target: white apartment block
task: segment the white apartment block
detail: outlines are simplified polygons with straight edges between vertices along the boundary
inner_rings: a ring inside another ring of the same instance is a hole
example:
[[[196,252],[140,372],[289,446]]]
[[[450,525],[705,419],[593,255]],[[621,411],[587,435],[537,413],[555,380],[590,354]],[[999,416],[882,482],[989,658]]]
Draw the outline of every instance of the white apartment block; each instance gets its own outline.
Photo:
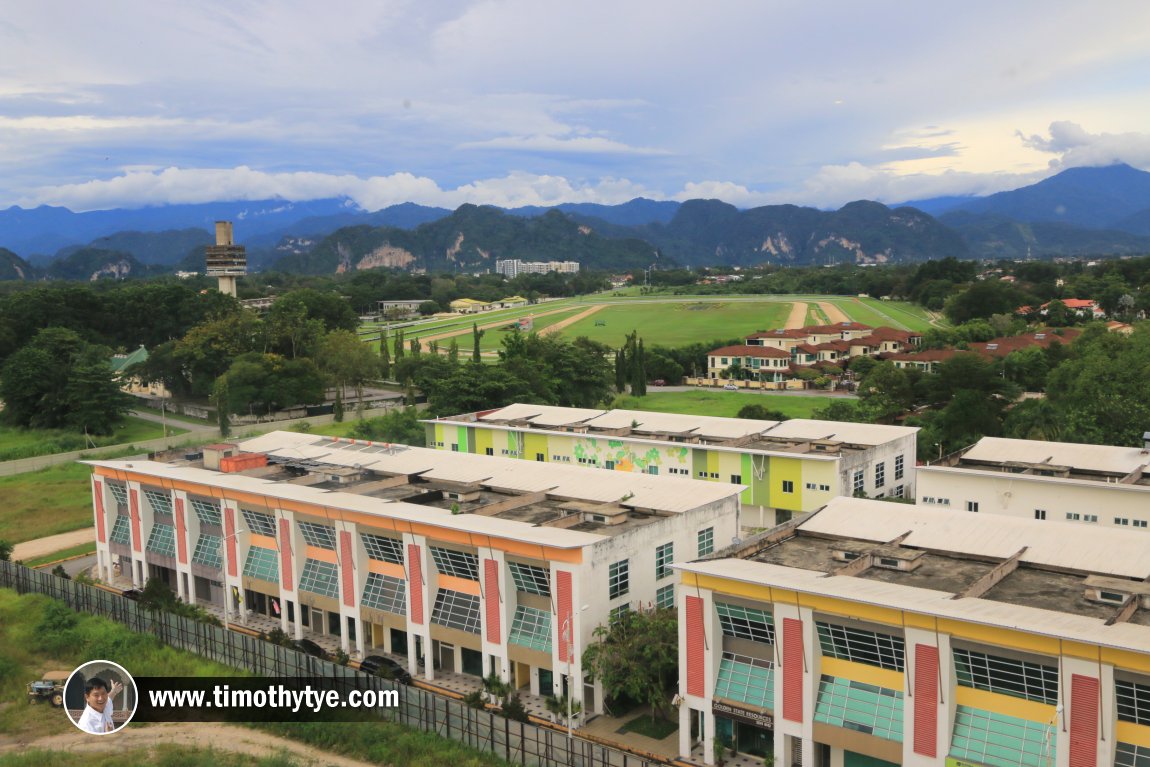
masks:
[[[580,269],[580,263],[573,261],[556,261],[536,262],[524,261],[517,259],[509,259],[505,260],[497,260],[495,271],[511,280],[520,274],[557,272],[564,273],[578,273]]]

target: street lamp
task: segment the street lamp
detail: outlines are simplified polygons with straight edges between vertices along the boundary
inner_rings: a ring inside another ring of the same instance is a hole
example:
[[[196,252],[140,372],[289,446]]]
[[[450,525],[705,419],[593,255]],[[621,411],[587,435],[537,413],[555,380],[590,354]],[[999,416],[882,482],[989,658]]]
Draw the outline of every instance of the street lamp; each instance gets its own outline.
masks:
[[[571,621],[573,616],[569,613],[564,619],[562,626],[562,638],[567,650],[567,734],[567,752],[569,761],[573,752],[572,723],[572,706],[574,691],[574,681],[572,671],[572,660],[574,650]],[[588,605],[583,605],[580,610],[580,613],[588,609]]]
[[[225,632],[229,630],[229,603],[232,599],[232,595],[228,592],[228,588],[226,582],[227,563],[225,562],[224,572],[225,574],[225,586],[223,618]],[[221,537],[221,548],[225,556],[227,551],[225,542],[230,539],[235,538],[242,533],[250,533],[250,529],[237,529],[234,533]],[[239,569],[237,565],[237,573]]]

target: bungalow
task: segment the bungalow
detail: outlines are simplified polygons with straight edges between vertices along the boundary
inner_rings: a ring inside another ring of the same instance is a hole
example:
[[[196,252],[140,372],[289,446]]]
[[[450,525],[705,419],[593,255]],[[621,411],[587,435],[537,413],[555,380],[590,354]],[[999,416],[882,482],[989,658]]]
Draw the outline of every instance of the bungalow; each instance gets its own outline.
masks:
[[[736,345],[719,348],[708,353],[708,377],[713,380],[719,379],[721,373],[736,364],[752,374],[757,381],[785,381],[792,377],[790,372],[791,352],[767,346]]]
[[[494,306],[490,303],[468,298],[461,298],[455,300],[450,303],[450,309],[454,312],[462,314],[471,314],[489,310]]]

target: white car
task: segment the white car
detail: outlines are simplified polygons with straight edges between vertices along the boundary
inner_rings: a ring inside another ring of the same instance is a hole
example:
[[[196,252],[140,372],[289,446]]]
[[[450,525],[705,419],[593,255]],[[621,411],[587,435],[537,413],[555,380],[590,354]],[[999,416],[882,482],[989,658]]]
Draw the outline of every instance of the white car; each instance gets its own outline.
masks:
[[[727,383],[723,388],[724,390],[735,391],[739,389],[737,385],[733,383]]]

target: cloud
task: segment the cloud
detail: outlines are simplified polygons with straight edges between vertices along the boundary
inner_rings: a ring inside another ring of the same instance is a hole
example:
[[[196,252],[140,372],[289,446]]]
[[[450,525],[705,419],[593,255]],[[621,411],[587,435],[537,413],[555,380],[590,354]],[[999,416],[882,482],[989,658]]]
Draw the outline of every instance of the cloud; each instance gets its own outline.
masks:
[[[672,154],[666,150],[644,147],[633,147],[626,144],[601,137],[580,137],[566,138],[544,135],[532,136],[504,136],[483,141],[467,142],[458,146],[462,149],[486,149],[528,152],[562,153],[651,156],[667,155]]]
[[[1069,121],[1056,121],[1049,125],[1049,136],[1032,135],[1027,136],[1020,131],[1016,133],[1024,146],[1042,152],[1060,155],[1049,163],[1053,169],[1084,166],[1101,166],[1124,162],[1137,167],[1150,167],[1150,134],[1134,132],[1118,133],[1091,133],[1077,123]]]

